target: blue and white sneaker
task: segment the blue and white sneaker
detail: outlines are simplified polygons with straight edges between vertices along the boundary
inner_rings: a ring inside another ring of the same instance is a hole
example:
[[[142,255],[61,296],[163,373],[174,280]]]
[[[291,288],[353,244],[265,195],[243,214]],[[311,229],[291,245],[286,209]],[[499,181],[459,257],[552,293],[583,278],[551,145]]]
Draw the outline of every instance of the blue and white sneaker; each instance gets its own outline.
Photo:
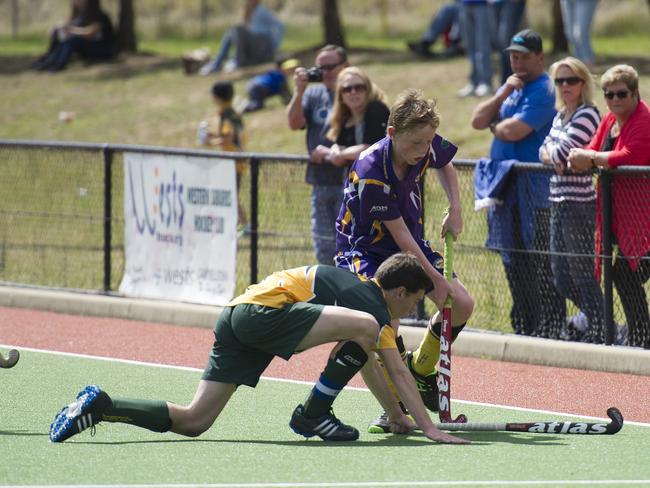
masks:
[[[102,420],[102,415],[106,408],[111,404],[111,400],[108,394],[95,385],[91,385],[86,387],[78,393],[76,400],[62,409],[56,416],[50,427],[50,431],[49,435],[51,442],[62,442],[76,434],[94,426]]]

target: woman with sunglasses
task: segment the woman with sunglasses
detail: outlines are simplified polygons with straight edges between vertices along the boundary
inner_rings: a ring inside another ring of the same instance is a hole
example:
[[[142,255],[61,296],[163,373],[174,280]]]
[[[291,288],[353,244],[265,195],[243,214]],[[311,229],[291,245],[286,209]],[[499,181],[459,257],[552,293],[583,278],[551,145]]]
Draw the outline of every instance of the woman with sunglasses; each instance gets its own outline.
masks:
[[[650,318],[644,284],[650,277],[650,179],[646,172],[642,175],[613,175],[612,188],[612,236],[619,249],[613,268],[613,280],[621,300],[628,325],[628,345],[650,349]],[[571,149],[569,156],[569,168],[584,171],[594,167],[615,168],[622,166],[650,166],[650,107],[640,98],[638,72],[629,65],[616,65],[605,72],[601,78],[601,85],[609,111],[603,118],[590,145],[585,149]],[[597,215],[596,254],[602,254],[602,226],[600,210]],[[597,270],[600,277],[599,260]]]
[[[593,101],[593,81],[587,66],[581,61],[573,57],[567,57],[553,64],[550,69],[550,75],[554,79],[557,111],[550,131],[539,150],[540,162],[553,166],[555,174],[551,176],[549,199],[551,203],[550,234],[551,268],[555,287],[563,298],[571,300],[587,317],[591,331],[580,330],[573,328],[566,333],[567,338],[599,343],[603,343],[603,300],[602,293],[593,271],[594,234],[597,198],[590,173],[580,173],[567,169],[567,158],[572,148],[582,148],[589,144],[600,122],[600,115]]]
[[[382,90],[377,87],[361,69],[353,66],[344,69],[340,72],[337,79],[334,103],[330,120],[330,129],[326,136],[335,143],[330,149],[330,158],[333,164],[340,166],[346,166],[352,163],[362,151],[370,145],[385,137],[388,118],[390,110],[386,104],[387,99]]]

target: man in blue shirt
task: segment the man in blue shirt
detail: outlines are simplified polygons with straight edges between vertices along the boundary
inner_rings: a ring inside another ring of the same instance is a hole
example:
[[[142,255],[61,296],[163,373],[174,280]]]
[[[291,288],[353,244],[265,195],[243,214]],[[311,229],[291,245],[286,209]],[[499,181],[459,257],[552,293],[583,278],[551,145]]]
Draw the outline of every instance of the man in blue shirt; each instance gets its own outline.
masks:
[[[513,329],[519,334],[548,336],[549,331],[558,330],[565,317],[564,303],[551,282],[550,260],[543,252],[549,250],[549,220],[548,195],[550,172],[524,171],[510,176],[503,195],[504,204],[490,210],[488,217],[489,231],[488,246],[500,250],[513,301],[511,316]],[[508,48],[513,73],[495,95],[477,106],[472,116],[472,127],[479,130],[489,128],[494,135],[489,157],[493,163],[509,160],[524,162],[539,162],[538,150],[549,131],[555,114],[555,100],[552,81],[545,71],[542,40],[539,34],[528,28],[514,35]],[[524,251],[511,253],[510,249],[521,249]]]
[[[329,119],[334,100],[334,93],[338,75],[348,64],[346,50],[339,46],[327,45],[319,50],[315,60],[315,73],[320,75],[320,80],[316,80],[312,73],[311,80],[307,69],[303,67],[296,68],[294,75],[295,92],[287,108],[288,125],[291,130],[307,129],[306,140],[310,161],[307,168],[306,182],[312,185],[311,208],[311,230],[314,243],[314,252],[319,263],[332,265],[336,248],[336,235],[335,226],[343,195],[344,167],[335,165],[330,158],[332,142],[326,135],[330,128]]]

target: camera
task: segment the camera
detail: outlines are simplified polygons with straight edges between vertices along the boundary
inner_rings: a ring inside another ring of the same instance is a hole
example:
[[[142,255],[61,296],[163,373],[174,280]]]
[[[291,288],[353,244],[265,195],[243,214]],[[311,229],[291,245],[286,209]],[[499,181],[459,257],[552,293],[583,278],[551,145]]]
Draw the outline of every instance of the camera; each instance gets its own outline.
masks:
[[[323,79],[323,74],[321,69],[317,67],[312,67],[307,70],[307,77],[309,82],[321,82]]]

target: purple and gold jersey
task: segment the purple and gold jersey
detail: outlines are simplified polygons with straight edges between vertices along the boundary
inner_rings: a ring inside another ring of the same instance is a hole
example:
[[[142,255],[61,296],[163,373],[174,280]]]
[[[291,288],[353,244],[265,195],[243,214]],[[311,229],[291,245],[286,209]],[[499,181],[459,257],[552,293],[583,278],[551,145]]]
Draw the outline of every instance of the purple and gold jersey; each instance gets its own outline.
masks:
[[[403,218],[414,239],[424,250],[429,249],[429,245],[423,238],[423,211],[421,203],[421,187],[427,167],[441,168],[449,163],[457,152],[457,147],[437,134],[432,141],[429,154],[417,164],[410,167],[406,177],[400,181],[394,172],[390,154],[392,143],[388,136],[363,151],[350,168],[347,186],[344,190],[344,200],[336,223],[337,235],[337,266],[347,268],[353,260],[375,263],[376,267],[387,258],[401,250],[382,222]],[[369,270],[365,275],[370,276],[374,275],[374,270]]]

